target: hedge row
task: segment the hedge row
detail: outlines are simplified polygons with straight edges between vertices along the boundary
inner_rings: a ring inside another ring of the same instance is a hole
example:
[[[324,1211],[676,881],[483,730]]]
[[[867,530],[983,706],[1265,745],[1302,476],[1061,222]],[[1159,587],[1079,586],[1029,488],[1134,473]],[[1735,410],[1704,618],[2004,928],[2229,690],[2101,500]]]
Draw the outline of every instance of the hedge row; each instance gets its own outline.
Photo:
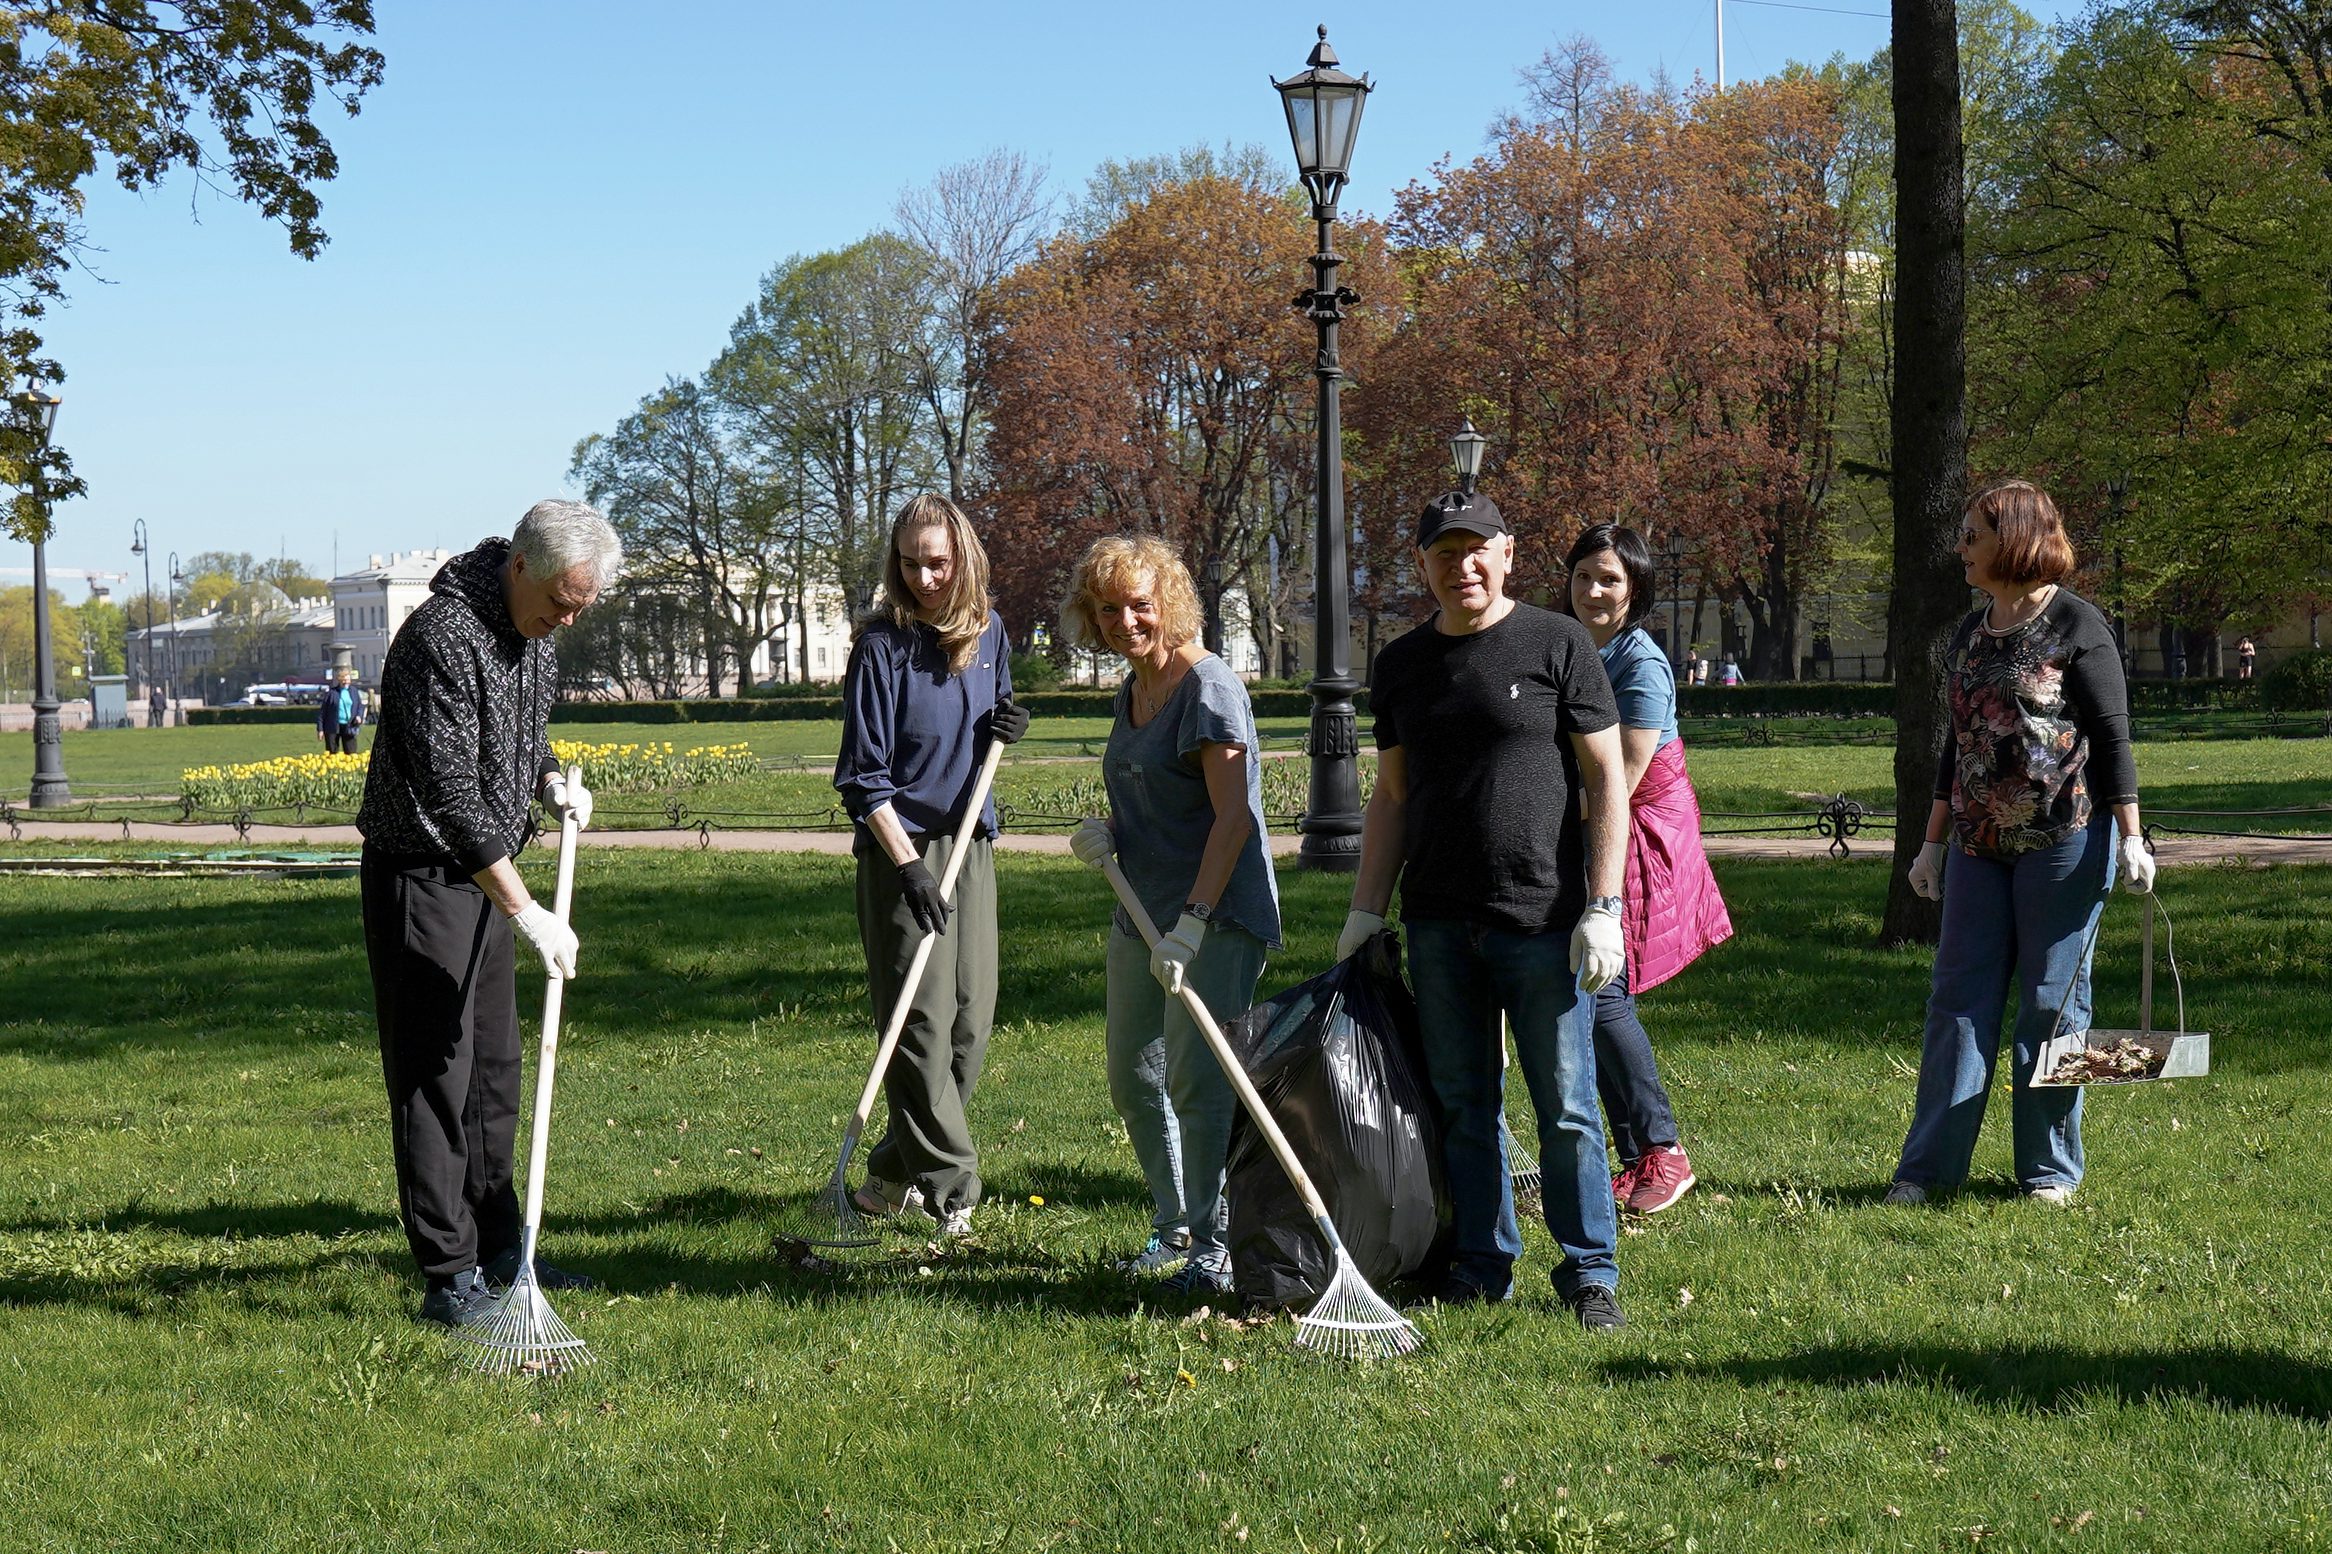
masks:
[[[1810,681],[1754,683],[1738,687],[1692,686],[1680,688],[1681,713],[1693,717],[1886,717],[1894,711],[1894,687],[1884,683]],[[2131,710],[2138,715],[2290,704],[2290,711],[2324,706],[2332,674],[2332,653],[2295,655],[2264,682],[2138,680],[2130,684]],[[551,714],[553,723],[707,724],[752,721],[839,720],[841,699],[828,688],[817,694],[669,701],[573,701],[560,703]],[[1109,717],[1114,710],[1114,688],[1032,691],[1019,698],[1038,717]],[[189,710],[188,720],[198,724],[312,724],[313,709],[224,707]],[[1282,686],[1257,686],[1251,693],[1257,716],[1272,718],[1305,717],[1313,703],[1304,690]],[[1368,701],[1365,690],[1355,699],[1364,714]]]

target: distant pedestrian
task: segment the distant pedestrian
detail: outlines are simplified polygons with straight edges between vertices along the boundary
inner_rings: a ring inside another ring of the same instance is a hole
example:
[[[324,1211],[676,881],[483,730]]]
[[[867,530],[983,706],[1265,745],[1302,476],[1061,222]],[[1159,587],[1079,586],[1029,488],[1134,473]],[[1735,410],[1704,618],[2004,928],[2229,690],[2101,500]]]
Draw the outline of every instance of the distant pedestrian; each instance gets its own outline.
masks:
[[[325,690],[318,704],[317,731],[327,753],[358,754],[358,731],[366,719],[366,698],[355,682],[354,670],[338,670],[335,684]]]
[[[2011,479],[1980,491],[1967,502],[1958,548],[1969,583],[1991,597],[1959,625],[1945,656],[1949,718],[1922,848],[1908,876],[1914,892],[1944,904],[1912,1121],[1886,1202],[1911,1205],[1964,1183],[1996,1073],[2004,1005],[2012,975],[2019,987],[2012,1039],[2012,1159],[2017,1183],[2033,1201],[2064,1204],[2084,1176],[2079,1088],[2032,1088],[2036,1059],[2063,1009],[2068,1031],[2084,1030],[2090,1014],[2090,935],[2118,873],[2131,893],[2151,891],[2155,867],[2142,837],[2125,686],[2109,625],[2095,606],[2059,586],[2076,566],[2057,508],[2037,486]]]
[[[149,720],[149,727],[158,728],[165,726],[168,719],[168,699],[165,689],[158,684],[151,687],[148,698]]]
[[[1719,683],[1725,687],[1738,687],[1744,683],[1744,676],[1734,656],[1729,653],[1724,656],[1719,675]]]
[[[2238,671],[2237,676],[2239,680],[2247,681],[2253,678],[2256,659],[2256,646],[2247,634],[2239,640],[2236,648]]]

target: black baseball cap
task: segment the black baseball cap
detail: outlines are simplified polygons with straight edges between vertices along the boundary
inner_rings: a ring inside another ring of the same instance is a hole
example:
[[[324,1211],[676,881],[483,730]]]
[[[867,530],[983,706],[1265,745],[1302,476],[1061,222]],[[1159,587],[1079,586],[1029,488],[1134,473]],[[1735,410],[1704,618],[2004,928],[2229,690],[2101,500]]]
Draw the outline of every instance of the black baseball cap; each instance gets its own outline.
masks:
[[[1416,544],[1421,549],[1431,545],[1445,532],[1460,531],[1486,537],[1511,533],[1498,507],[1486,496],[1478,493],[1448,492],[1434,499],[1420,514]]]

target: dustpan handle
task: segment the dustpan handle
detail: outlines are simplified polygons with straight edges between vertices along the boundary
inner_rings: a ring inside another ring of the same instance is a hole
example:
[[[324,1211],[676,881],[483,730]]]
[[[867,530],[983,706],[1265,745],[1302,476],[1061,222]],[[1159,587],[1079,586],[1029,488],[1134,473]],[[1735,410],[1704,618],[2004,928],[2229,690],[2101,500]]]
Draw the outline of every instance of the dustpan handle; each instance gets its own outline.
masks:
[[[2158,888],[2147,893],[2147,915],[2142,932],[2142,953],[2140,1031],[2145,1034],[2153,1034],[2154,921],[2158,913],[2164,922],[2166,953],[2171,972],[2178,1012],[2178,1032],[2186,1029],[2183,993],[2183,980],[2175,959],[2175,924],[2160,904]],[[2070,981],[2058,1005],[2049,1038],[2052,1042],[2064,1033],[2064,1023],[2074,984]],[[2081,959],[2084,964],[2089,963],[2102,926],[2103,910],[2102,904],[2086,936]]]

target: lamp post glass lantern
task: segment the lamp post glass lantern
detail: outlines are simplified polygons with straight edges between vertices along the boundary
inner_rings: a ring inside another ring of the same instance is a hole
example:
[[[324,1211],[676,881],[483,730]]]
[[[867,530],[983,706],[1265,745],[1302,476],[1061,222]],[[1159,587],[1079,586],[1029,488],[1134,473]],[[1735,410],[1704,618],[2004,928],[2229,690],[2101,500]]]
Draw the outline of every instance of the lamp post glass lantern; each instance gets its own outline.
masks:
[[[166,701],[171,717],[178,726],[185,723],[185,708],[180,704],[177,683],[179,664],[177,653],[177,623],[179,612],[179,590],[185,581],[177,555],[173,551],[168,558],[169,582],[171,586],[168,659],[165,670]]]
[[[1477,432],[1468,417],[1463,420],[1462,429],[1448,440],[1460,491],[1469,496],[1475,491],[1489,439]]]
[[[33,429],[36,448],[30,476],[33,497],[41,505],[42,528],[33,545],[34,570],[34,768],[28,801],[33,808],[54,808],[70,802],[70,786],[62,763],[60,706],[55,689],[52,630],[45,557],[48,502],[42,463],[62,401],[34,379],[18,397],[17,411]]]
[[[1299,821],[1301,867],[1346,873],[1358,867],[1361,825],[1355,695],[1360,686],[1350,673],[1350,581],[1342,483],[1338,329],[1346,307],[1360,298],[1335,280],[1342,261],[1333,248],[1332,231],[1370,82],[1342,71],[1322,25],[1304,72],[1273,84],[1285,111],[1299,176],[1311,197],[1316,236],[1313,285],[1296,296],[1293,304],[1316,325],[1318,343],[1315,372],[1318,388],[1316,475],[1315,675],[1308,689],[1314,701],[1307,750],[1311,766],[1306,812]]]

